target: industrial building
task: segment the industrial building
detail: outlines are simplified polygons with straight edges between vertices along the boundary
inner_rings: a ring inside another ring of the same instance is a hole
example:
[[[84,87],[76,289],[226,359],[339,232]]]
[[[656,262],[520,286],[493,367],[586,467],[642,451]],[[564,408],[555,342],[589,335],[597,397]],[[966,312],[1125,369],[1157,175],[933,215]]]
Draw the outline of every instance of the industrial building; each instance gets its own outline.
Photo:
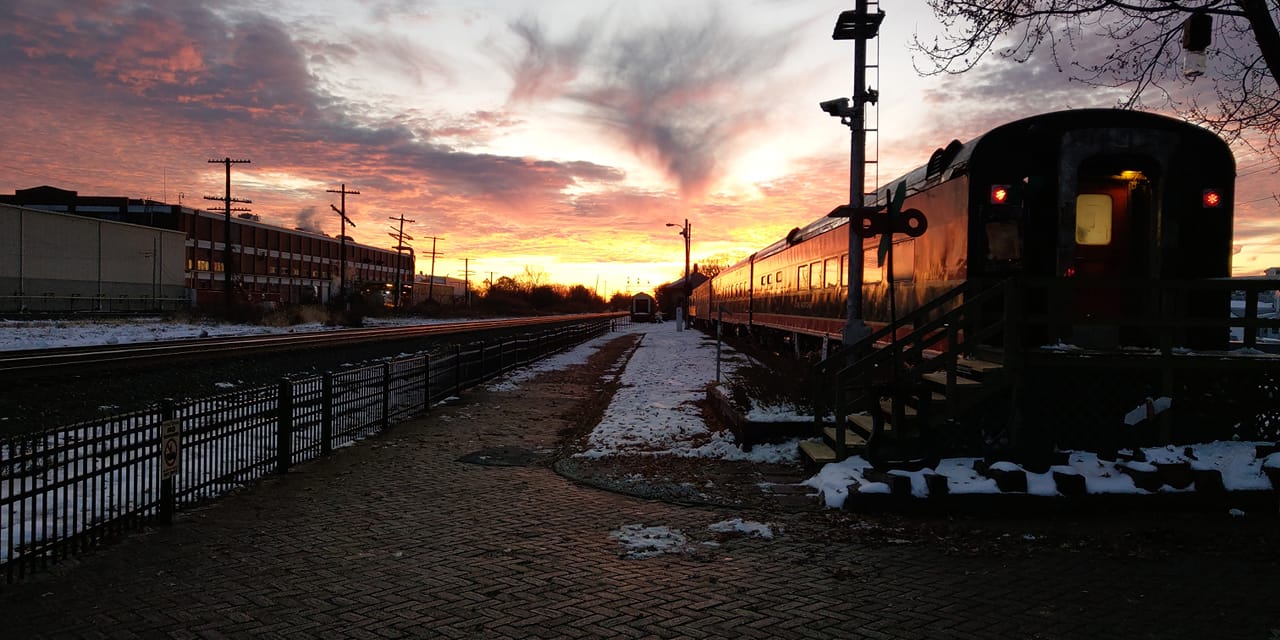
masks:
[[[469,290],[469,282],[463,279],[440,275],[430,275],[420,274],[414,278],[412,295],[414,302],[424,302],[431,300],[440,305],[452,305],[465,304]]]
[[[237,301],[259,304],[328,302],[338,292],[344,279],[349,291],[388,302],[394,298],[394,283],[401,282],[410,290],[414,267],[412,256],[310,231],[267,225],[248,213],[230,217],[230,274],[226,259],[227,215],[145,199],[111,196],[87,196],[47,185],[0,195],[0,203],[11,204],[0,212],[9,212],[0,223],[11,227],[24,219],[10,214],[23,208],[179,232],[183,238],[183,284],[185,301],[198,306],[216,308],[226,303],[224,293],[228,279]],[[50,235],[42,242],[55,238],[66,245],[65,258],[78,261],[87,240],[78,236]],[[115,253],[134,251],[134,247],[105,242],[101,248],[108,261],[120,258]],[[20,287],[5,278],[0,293],[11,291],[27,296],[31,285]],[[106,296],[125,295],[124,288],[107,283]],[[66,279],[76,279],[82,274],[65,271]],[[88,233],[87,227],[73,232]],[[340,268],[345,264],[345,280]]]
[[[189,303],[184,266],[186,236],[183,232],[0,204],[0,301],[0,312],[64,313],[69,312],[118,312],[168,310],[186,307]]]

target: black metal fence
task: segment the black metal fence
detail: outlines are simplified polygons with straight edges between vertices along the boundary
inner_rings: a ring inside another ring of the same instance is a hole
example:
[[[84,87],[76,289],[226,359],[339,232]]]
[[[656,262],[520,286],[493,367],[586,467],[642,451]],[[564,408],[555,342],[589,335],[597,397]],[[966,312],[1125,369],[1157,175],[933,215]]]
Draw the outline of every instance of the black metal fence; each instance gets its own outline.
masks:
[[[50,293],[38,295],[16,295],[0,296],[0,312],[16,312],[42,314],[97,313],[130,313],[176,311],[190,308],[190,300],[185,297],[167,297],[152,295],[93,295],[89,296],[73,295],[57,295]]]
[[[247,484],[381,432],[396,420],[427,410],[430,406],[509,371],[611,331],[619,318],[607,318],[453,349],[451,353],[397,358],[375,365],[281,380],[278,384],[192,400],[166,401],[155,408],[0,441],[0,566],[10,583],[120,534],[153,523],[170,521],[173,511],[208,501]]]

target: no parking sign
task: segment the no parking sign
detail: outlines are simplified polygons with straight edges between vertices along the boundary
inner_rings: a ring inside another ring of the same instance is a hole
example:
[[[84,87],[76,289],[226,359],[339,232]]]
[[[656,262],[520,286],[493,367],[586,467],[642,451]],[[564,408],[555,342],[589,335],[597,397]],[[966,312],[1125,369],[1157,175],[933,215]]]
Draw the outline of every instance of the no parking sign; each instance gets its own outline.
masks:
[[[161,448],[162,460],[162,480],[168,480],[178,473],[180,465],[180,419],[174,418],[162,422],[162,444]]]

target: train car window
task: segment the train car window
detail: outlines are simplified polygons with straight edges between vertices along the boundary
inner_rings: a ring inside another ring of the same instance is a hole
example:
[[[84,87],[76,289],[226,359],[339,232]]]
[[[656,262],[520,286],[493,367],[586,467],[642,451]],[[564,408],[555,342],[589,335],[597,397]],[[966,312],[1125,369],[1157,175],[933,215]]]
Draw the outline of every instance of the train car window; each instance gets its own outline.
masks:
[[[877,252],[873,250],[869,251],[864,251],[863,258],[863,283],[869,284],[880,283],[883,279],[883,270],[881,266],[877,264]]]
[[[848,283],[846,279],[848,272],[848,254],[844,254],[840,257],[839,266],[839,278],[840,286],[847,286]]]
[[[1016,222],[1003,221],[985,222],[985,227],[988,249],[988,260],[995,263],[1020,263],[1022,242]]]
[[[1112,200],[1110,195],[1102,194],[1081,194],[1077,196],[1076,213],[1076,241],[1077,245],[1101,246],[1110,244],[1112,233]]]
[[[776,281],[780,286],[783,282],[783,272],[784,271],[780,270],[776,272],[775,277]]]
[[[802,265],[797,268],[797,276],[796,280],[798,289],[804,289],[809,281],[809,265]]]
[[[838,286],[839,282],[840,274],[838,269],[840,261],[835,258],[829,258],[824,261],[824,287],[831,288]]]
[[[903,241],[894,243],[892,249],[894,253],[893,258],[893,281],[898,282],[912,281],[914,277],[915,255],[914,239],[908,239]]]
[[[810,264],[809,271],[809,289],[820,289],[823,285],[823,278],[824,274],[821,262],[814,262]]]

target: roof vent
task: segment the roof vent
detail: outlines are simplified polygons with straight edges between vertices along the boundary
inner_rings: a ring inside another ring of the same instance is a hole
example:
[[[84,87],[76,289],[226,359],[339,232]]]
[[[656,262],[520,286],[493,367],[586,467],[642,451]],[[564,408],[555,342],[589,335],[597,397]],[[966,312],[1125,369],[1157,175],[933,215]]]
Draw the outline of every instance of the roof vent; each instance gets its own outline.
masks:
[[[937,149],[931,156],[927,166],[926,179],[938,176],[948,167],[958,154],[963,147],[961,142],[953,139],[946,147]]]

